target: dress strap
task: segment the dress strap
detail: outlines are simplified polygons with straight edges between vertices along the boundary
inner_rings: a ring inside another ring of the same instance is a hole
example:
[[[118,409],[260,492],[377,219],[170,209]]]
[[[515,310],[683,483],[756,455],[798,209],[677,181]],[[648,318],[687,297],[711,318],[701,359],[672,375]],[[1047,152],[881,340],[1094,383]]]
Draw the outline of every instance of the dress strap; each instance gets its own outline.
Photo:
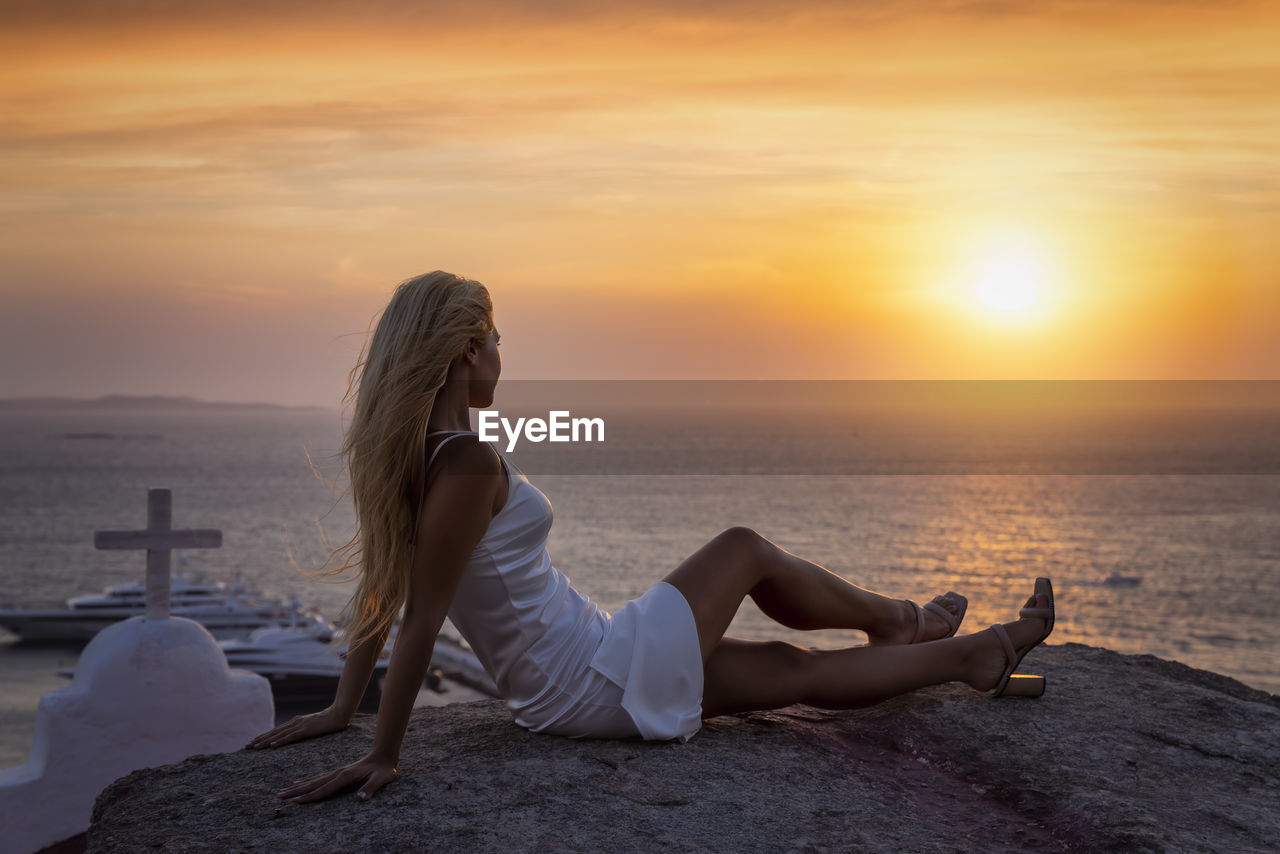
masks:
[[[444,445],[453,438],[462,435],[478,435],[477,431],[465,430],[448,430],[446,431],[433,431],[426,434],[426,436],[439,435],[447,435],[447,437],[440,442],[432,452],[427,461],[426,469],[429,469],[436,456]],[[500,460],[509,477],[510,470],[505,456],[500,453],[497,454]]]
[[[418,498],[418,508],[422,507],[425,500],[426,486],[426,474],[439,451],[452,439],[460,435],[475,434],[475,431],[461,430],[459,431],[435,431],[426,435],[438,435],[442,433],[449,434],[435,448],[428,459],[424,470],[422,486]],[[511,475],[511,471],[506,459],[502,454],[498,452],[498,457],[506,475],[508,486],[508,493],[507,502],[511,500],[510,490],[515,482]]]
[[[429,469],[436,456],[448,441],[461,435],[474,432],[472,431],[438,431],[450,434],[438,444],[429,457],[427,463],[427,468]],[[426,435],[438,435],[438,433],[429,433]]]

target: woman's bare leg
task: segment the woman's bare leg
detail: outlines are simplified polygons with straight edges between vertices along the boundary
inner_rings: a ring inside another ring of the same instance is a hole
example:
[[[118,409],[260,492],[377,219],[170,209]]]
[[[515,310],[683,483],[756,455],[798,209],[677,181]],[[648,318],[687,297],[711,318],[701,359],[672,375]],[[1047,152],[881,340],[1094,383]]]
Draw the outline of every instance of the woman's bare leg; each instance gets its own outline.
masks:
[[[920,688],[952,681],[964,681],[980,691],[994,689],[1007,664],[1002,646],[991,629],[977,633],[917,645],[871,646],[822,651],[810,650],[781,642],[750,642],[723,637],[705,664],[703,717],[803,703],[830,708],[853,708],[868,705]],[[1019,649],[1037,640],[1044,631],[1044,619],[1031,618],[1004,625],[1014,645]],[[1034,596],[1026,602],[1028,606],[1045,605]]]
[[[904,600],[889,598],[858,587],[814,563],[786,551],[749,528],[737,527],[724,531],[679,565],[665,580],[680,590],[691,607],[697,624],[703,660],[707,662],[745,597],[749,595],[766,615],[787,627],[804,630],[829,628],[865,630],[872,644],[907,644],[914,635],[918,623],[914,610]],[[942,637],[949,628],[940,616],[926,612],[926,639]],[[942,605],[955,613],[956,603],[944,598]]]

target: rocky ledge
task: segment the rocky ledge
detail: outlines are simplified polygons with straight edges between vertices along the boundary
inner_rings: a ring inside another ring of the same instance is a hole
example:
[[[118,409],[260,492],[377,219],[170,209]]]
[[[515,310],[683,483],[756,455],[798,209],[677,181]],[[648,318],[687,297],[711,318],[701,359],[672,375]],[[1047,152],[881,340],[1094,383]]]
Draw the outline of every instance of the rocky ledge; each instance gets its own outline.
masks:
[[[1280,851],[1280,699],[1227,678],[1148,656],[1128,656],[1076,644],[1041,647],[1026,662],[1049,679],[1048,693],[1039,700],[989,700],[959,685],[924,690],[864,710],[832,712],[803,707],[711,720],[689,744],[582,741],[530,734],[516,727],[497,700],[416,711],[405,743],[400,777],[366,804],[348,793],[318,804],[285,804],[273,797],[282,784],[357,758],[372,743],[373,719],[361,719],[345,733],[272,751],[194,757],[180,764],[129,774],[102,792],[87,839],[89,852],[183,851],[348,852],[411,851],[983,851]]]

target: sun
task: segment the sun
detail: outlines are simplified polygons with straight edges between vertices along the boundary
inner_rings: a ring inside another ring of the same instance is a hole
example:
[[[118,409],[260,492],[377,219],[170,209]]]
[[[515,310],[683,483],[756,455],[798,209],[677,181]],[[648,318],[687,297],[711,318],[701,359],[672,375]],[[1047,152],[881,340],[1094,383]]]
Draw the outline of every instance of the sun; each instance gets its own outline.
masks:
[[[1008,314],[1026,313],[1036,303],[1044,277],[1044,271],[1037,258],[1019,249],[1001,251],[983,263],[974,286],[973,294],[977,301],[988,308]]]
[[[1003,230],[987,236],[975,244],[970,265],[970,272],[966,278],[973,306],[983,316],[1005,321],[1030,320],[1042,315],[1056,274],[1056,267],[1046,243],[1034,234],[1011,230]]]

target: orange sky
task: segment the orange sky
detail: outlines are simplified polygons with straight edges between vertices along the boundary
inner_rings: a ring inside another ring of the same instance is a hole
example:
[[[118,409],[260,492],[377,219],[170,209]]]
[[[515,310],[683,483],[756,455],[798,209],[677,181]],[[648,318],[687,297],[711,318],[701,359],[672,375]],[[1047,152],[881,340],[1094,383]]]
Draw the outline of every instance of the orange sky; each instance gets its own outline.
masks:
[[[50,3],[58,12],[1,2],[0,151],[0,397],[37,394],[186,393],[208,398],[336,404],[365,326],[399,279],[440,267],[484,280],[494,293],[508,376],[547,378],[1280,378],[1280,227],[1280,3],[1109,2],[705,3],[638,3],[474,4],[201,2],[125,14],[108,3]],[[1025,311],[983,304],[977,288],[991,277],[1035,296]]]

